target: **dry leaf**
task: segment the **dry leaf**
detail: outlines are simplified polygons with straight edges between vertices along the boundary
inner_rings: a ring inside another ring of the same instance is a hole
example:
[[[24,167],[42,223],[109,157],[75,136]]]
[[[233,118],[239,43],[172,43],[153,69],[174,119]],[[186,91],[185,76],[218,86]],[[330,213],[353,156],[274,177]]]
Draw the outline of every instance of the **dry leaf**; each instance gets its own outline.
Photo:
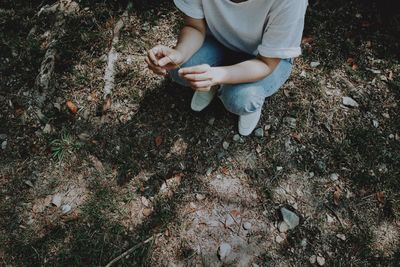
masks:
[[[112,102],[111,100],[111,96],[109,95],[108,94],[104,100],[102,108],[102,113],[104,114],[109,110],[110,110]]]
[[[385,200],[385,192],[377,192],[375,196],[379,203],[384,204]]]
[[[150,216],[152,212],[152,209],[148,208],[144,208],[146,209],[143,209],[142,214],[146,217]]]
[[[71,113],[75,114],[76,112],[77,114],[78,109],[76,105],[71,101],[67,101],[66,104]]]
[[[227,167],[223,167],[222,166],[221,171],[224,175],[229,175],[229,171]]]
[[[238,218],[240,216],[240,212],[238,210],[234,209],[230,211],[231,216],[234,218]]]
[[[342,193],[341,189],[338,187],[337,186],[333,194],[334,204],[337,206],[339,206],[340,200]]]
[[[155,139],[155,143],[157,147],[161,145],[163,141],[163,139],[161,135],[157,136]]]
[[[293,139],[299,143],[301,142],[301,134],[297,133],[293,133],[292,136]]]
[[[302,39],[302,44],[310,44],[314,42],[314,36],[308,35],[310,36],[304,36]]]

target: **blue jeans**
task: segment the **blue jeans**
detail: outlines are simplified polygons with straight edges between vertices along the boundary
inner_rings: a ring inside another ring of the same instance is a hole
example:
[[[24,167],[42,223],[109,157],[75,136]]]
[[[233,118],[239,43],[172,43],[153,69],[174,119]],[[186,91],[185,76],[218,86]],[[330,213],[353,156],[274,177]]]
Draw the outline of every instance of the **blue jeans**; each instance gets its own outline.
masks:
[[[293,59],[283,59],[272,73],[264,79],[252,83],[232,84],[225,84],[220,87],[218,95],[227,110],[238,115],[245,115],[256,111],[262,108],[266,97],[273,95],[286,81],[289,78],[292,68]],[[207,35],[203,45],[189,60],[182,65],[182,67],[189,67],[202,64],[208,64],[211,66],[224,66],[231,65],[255,58],[254,55],[233,51],[220,44],[214,37]],[[188,86],[187,81],[181,78],[178,74],[178,69],[170,71],[170,76],[172,80],[184,86]]]

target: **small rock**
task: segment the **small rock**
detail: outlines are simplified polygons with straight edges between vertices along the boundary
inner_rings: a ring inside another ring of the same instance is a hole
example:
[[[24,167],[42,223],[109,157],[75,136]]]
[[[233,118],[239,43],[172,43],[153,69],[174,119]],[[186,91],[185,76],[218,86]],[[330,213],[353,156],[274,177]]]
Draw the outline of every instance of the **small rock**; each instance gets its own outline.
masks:
[[[197,206],[194,202],[190,202],[190,204],[189,204],[191,209],[195,210],[196,208],[197,210]]]
[[[5,134],[0,134],[0,140],[6,140],[7,139],[7,135]]]
[[[359,107],[359,105],[355,100],[350,97],[343,97],[342,100],[343,105],[346,106],[351,107],[355,107],[353,108]]]
[[[377,120],[373,120],[372,122],[374,127],[377,128],[379,127],[379,122]]]
[[[24,183],[30,187],[34,188],[32,187],[34,187],[33,183],[29,180],[25,180]]]
[[[255,130],[255,136],[260,137],[264,137],[264,130],[261,128],[259,128]]]
[[[395,138],[394,134],[390,134],[389,137],[389,139],[394,139]]]
[[[226,217],[225,222],[225,226],[228,227],[234,224],[235,224],[235,220],[233,218],[229,213]]]
[[[382,113],[382,116],[387,119],[390,119],[390,115],[387,113]]]
[[[235,134],[233,137],[233,141],[237,142],[238,141],[240,140],[240,135],[239,134]]]
[[[54,108],[56,108],[59,112],[61,110],[61,106],[60,103],[56,103],[58,102],[54,103],[53,104]]]
[[[213,170],[212,166],[211,168],[210,166],[207,170],[206,175],[209,176],[210,176]]]
[[[202,201],[206,198],[205,195],[197,193],[196,195],[196,199],[199,201]]]
[[[319,66],[320,64],[320,62],[311,62],[310,65],[312,68],[315,68]]]
[[[141,198],[141,202],[145,207],[149,207],[150,206],[150,202],[146,197],[142,196]]]
[[[62,200],[61,195],[57,194],[55,195],[54,195],[52,199],[51,204],[57,207],[60,207],[61,205]]]
[[[311,264],[315,264],[317,259],[317,256],[316,255],[312,255],[309,259],[309,260]]]
[[[283,170],[283,167],[282,166],[278,166],[277,165],[276,170],[279,171]]]
[[[278,228],[279,232],[284,233],[285,233],[289,230],[289,226],[286,222],[282,221],[284,222],[280,222],[278,226]]]
[[[305,70],[304,70],[300,73],[300,77],[305,78],[307,77],[307,74]]]
[[[335,236],[343,241],[347,240],[346,239],[346,236],[343,234],[338,234]]]
[[[228,142],[224,141],[223,143],[223,147],[226,151],[228,149],[230,144]]]
[[[279,244],[285,241],[285,237],[284,239],[281,235],[277,235],[279,236],[276,236],[275,241]]]
[[[329,224],[334,222],[334,218],[332,217],[328,214],[327,215],[327,223],[329,223]]]
[[[321,266],[325,265],[325,258],[321,256],[317,256],[316,260],[319,265]]]
[[[332,173],[330,176],[331,181],[337,181],[339,178],[339,174],[335,173]]]
[[[281,208],[281,212],[283,217],[283,219],[287,224],[289,227],[289,229],[293,229],[299,225],[299,221],[300,221],[299,217],[293,212],[285,208]]]
[[[52,132],[52,128],[50,124],[46,124],[43,130],[43,133],[48,134],[50,134]]]
[[[142,214],[146,217],[150,216],[152,212],[152,209],[148,208],[144,208],[146,209],[143,209]]]
[[[304,248],[307,246],[307,239],[305,238],[304,237],[301,241],[300,245]]]
[[[297,119],[295,118],[290,117],[286,117],[285,119],[284,117],[284,121],[290,128],[294,128],[293,129],[297,127]]]
[[[90,139],[90,135],[88,133],[84,132],[80,134],[79,133],[78,138],[82,141],[89,141]]]
[[[7,146],[7,141],[3,141],[1,145],[2,150],[5,150]]]
[[[243,229],[246,230],[250,230],[252,228],[252,224],[250,222],[247,222],[243,223]]]
[[[228,256],[231,252],[231,245],[230,245],[227,243],[221,243],[218,249],[218,254],[219,258],[221,261],[225,261]]]
[[[71,211],[72,207],[70,205],[66,204],[64,205],[62,205],[61,208],[62,213],[65,214]]]
[[[212,126],[213,124],[214,126],[215,119],[213,116],[208,122],[208,124]]]

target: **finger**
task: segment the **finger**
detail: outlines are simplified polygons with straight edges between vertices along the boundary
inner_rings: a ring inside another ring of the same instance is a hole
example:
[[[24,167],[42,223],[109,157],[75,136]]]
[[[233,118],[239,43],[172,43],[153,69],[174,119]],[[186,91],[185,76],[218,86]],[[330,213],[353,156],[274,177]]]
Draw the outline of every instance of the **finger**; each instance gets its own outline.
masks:
[[[200,74],[205,72],[209,70],[210,68],[210,66],[206,64],[202,64],[204,65],[198,65],[196,66],[183,68],[179,70],[179,74],[181,75],[190,74]]]
[[[202,88],[209,87],[211,86],[211,82],[207,80],[208,81],[202,81],[190,82],[190,86],[193,88]]]
[[[194,81],[199,81],[210,80],[211,78],[208,73],[202,73],[200,74],[187,74],[183,75],[183,78],[187,79],[185,80]]]
[[[148,56],[153,64],[158,65],[158,61],[153,50],[155,48],[151,49],[148,51]]]
[[[152,63],[147,57],[145,60],[148,65],[149,69],[155,73],[155,74],[162,75],[166,75],[166,70],[157,66],[153,64]]]
[[[173,61],[172,55],[166,55],[166,56],[162,58],[158,61],[158,65],[163,67],[170,63],[174,64],[175,65],[176,65],[174,59]]]

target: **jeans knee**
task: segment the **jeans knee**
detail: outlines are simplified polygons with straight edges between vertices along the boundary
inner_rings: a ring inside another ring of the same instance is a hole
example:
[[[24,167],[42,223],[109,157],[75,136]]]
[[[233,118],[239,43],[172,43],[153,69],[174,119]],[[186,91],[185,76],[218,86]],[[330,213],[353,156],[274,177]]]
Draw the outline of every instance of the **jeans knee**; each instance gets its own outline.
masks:
[[[245,115],[256,111],[261,108],[264,102],[264,97],[257,92],[257,88],[242,88],[238,90],[237,90],[231,86],[221,88],[220,98],[224,105],[227,110],[237,115]]]
[[[175,82],[183,86],[187,86],[187,84],[186,80],[185,80],[179,76],[178,72],[179,70],[177,67],[176,69],[170,70],[168,73],[169,77]]]

